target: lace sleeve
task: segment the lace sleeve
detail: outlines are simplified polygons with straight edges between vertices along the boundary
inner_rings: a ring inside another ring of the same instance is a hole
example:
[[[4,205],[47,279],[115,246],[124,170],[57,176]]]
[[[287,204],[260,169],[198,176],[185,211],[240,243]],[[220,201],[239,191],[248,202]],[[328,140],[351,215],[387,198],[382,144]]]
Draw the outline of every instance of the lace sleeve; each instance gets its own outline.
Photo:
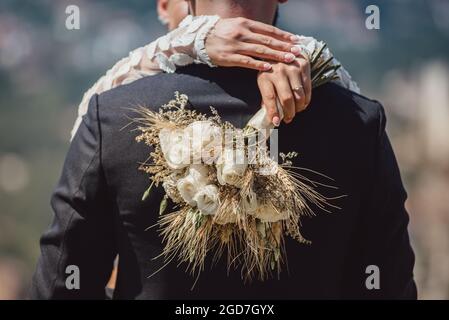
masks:
[[[177,67],[184,66],[194,63],[202,63],[214,67],[206,52],[205,45],[205,40],[208,34],[218,21],[219,16],[199,16],[197,17],[187,16],[180,24],[178,28],[147,45],[131,52],[128,57],[124,58],[118,62],[85,93],[81,102],[78,108],[78,116],[71,133],[72,140],[81,122],[82,117],[86,114],[90,98],[95,94],[99,94],[106,91],[121,85],[130,83],[144,77],[155,75],[162,72],[171,73],[175,72]]]

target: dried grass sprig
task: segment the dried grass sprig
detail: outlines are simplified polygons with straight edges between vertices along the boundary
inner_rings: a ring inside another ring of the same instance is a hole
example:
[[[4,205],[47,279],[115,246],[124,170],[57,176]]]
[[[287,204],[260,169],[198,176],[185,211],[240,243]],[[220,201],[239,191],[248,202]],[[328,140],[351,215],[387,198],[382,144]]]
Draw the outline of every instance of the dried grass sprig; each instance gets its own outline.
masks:
[[[312,244],[301,234],[301,218],[314,215],[311,205],[328,212],[332,206],[327,198],[323,196],[315,189],[319,184],[307,178],[295,170],[292,160],[297,156],[296,152],[280,155],[283,162],[279,164],[270,159],[265,148],[260,148],[255,156],[257,163],[248,165],[243,174],[235,181],[236,185],[218,183],[218,164],[200,164],[208,173],[204,178],[211,184],[217,185],[218,197],[214,214],[205,214],[200,208],[184,200],[177,184],[180,180],[189,175],[190,166],[174,170],[168,163],[161,146],[160,134],[162,130],[186,129],[195,122],[207,122],[224,130],[233,129],[240,133],[254,134],[254,130],[242,130],[235,128],[228,122],[223,122],[215,109],[211,108],[211,116],[204,115],[192,109],[188,109],[188,97],[175,92],[175,99],[160,108],[158,113],[143,107],[136,110],[139,116],[133,120],[140,134],[136,137],[136,142],[142,142],[151,147],[149,158],[141,164],[139,169],[148,174],[151,180],[151,187],[145,193],[145,199],[154,185],[164,187],[166,195],[161,206],[158,228],[164,244],[164,250],[158,258],[164,258],[165,265],[174,261],[186,266],[186,271],[197,278],[205,268],[207,257],[211,255],[213,265],[223,260],[227,263],[228,272],[239,268],[244,281],[250,281],[254,279],[264,280],[273,275],[279,275],[286,260],[285,237],[288,236],[303,244]],[[171,212],[165,213],[168,197],[176,207]],[[256,199],[257,206],[251,206],[251,199]]]

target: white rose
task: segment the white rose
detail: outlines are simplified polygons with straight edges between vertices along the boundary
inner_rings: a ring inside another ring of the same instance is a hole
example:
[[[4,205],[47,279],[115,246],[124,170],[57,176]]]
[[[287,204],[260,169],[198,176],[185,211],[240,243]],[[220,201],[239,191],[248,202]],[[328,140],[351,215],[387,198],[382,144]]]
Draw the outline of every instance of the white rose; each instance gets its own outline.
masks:
[[[208,171],[207,167],[200,165],[192,165],[189,169],[189,174],[185,177],[177,181],[177,188],[180,194],[184,201],[188,203],[190,206],[195,207],[197,204],[194,198],[198,191],[202,189],[206,185],[208,181]]]
[[[177,169],[182,169],[188,166],[190,162],[190,157],[189,148],[181,144],[177,144],[179,145],[173,145],[165,155],[165,158],[169,167],[172,169],[179,170]]]
[[[279,212],[274,208],[270,205],[265,205],[260,207],[254,212],[254,216],[263,222],[275,222],[288,219],[288,213],[283,213]]]
[[[219,195],[217,186],[213,185],[208,185],[204,187],[195,195],[194,200],[197,204],[198,209],[200,210],[201,214],[206,215],[215,215],[218,209],[219,205]]]
[[[192,152],[195,162],[200,162],[201,161],[208,164],[214,163],[219,155],[222,144],[222,129],[210,121],[196,121],[189,125],[185,130],[186,134],[190,137],[191,140]]]
[[[182,169],[186,167],[190,164],[190,150],[189,139],[185,134],[183,130],[178,130],[162,129],[159,134],[160,145],[163,153],[168,166],[172,169]]]
[[[234,153],[237,151],[230,149],[225,149],[221,155],[216,165],[217,169],[217,179],[222,186],[227,184],[238,187],[241,187],[241,180],[244,175],[248,165],[245,159],[241,159],[245,157],[238,157],[234,158]]]
[[[170,148],[174,145],[177,144],[182,143],[186,140],[185,139],[184,131],[180,129],[172,129],[164,128],[159,132],[159,136],[161,148],[163,153],[167,153]]]

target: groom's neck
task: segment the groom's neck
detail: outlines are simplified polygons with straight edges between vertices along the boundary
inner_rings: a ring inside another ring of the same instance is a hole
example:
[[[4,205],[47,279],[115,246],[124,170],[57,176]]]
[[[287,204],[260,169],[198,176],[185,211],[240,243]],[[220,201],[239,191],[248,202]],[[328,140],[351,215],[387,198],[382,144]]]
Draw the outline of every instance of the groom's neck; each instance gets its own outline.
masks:
[[[195,0],[193,9],[195,15],[218,15],[223,18],[228,18],[243,17],[269,24],[273,23],[277,7],[277,1],[267,0],[262,1],[258,0]]]

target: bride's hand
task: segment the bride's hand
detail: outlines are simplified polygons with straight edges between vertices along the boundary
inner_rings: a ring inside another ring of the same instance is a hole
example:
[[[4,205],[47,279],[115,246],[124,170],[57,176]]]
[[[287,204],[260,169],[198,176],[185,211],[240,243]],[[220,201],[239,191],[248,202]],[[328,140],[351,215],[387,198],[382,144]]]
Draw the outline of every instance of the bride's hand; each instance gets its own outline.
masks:
[[[219,66],[228,67],[243,67],[263,71],[270,70],[272,66],[269,62],[258,60],[262,59],[279,62],[291,63],[301,51],[293,45],[297,40],[297,36],[279,29],[270,25],[244,18],[230,18],[228,19],[221,19],[211,31],[207,37],[205,45],[207,53],[214,64]]]
[[[275,126],[279,125],[281,119],[278,110],[277,103],[278,99],[283,109],[285,123],[290,123],[298,112],[305,110],[311,101],[312,87],[310,62],[306,59],[301,57],[296,59],[293,63],[288,64],[280,63],[273,63],[272,70],[268,71],[260,72],[258,76],[258,85],[261,92],[264,107],[267,109],[267,114],[268,118]]]

